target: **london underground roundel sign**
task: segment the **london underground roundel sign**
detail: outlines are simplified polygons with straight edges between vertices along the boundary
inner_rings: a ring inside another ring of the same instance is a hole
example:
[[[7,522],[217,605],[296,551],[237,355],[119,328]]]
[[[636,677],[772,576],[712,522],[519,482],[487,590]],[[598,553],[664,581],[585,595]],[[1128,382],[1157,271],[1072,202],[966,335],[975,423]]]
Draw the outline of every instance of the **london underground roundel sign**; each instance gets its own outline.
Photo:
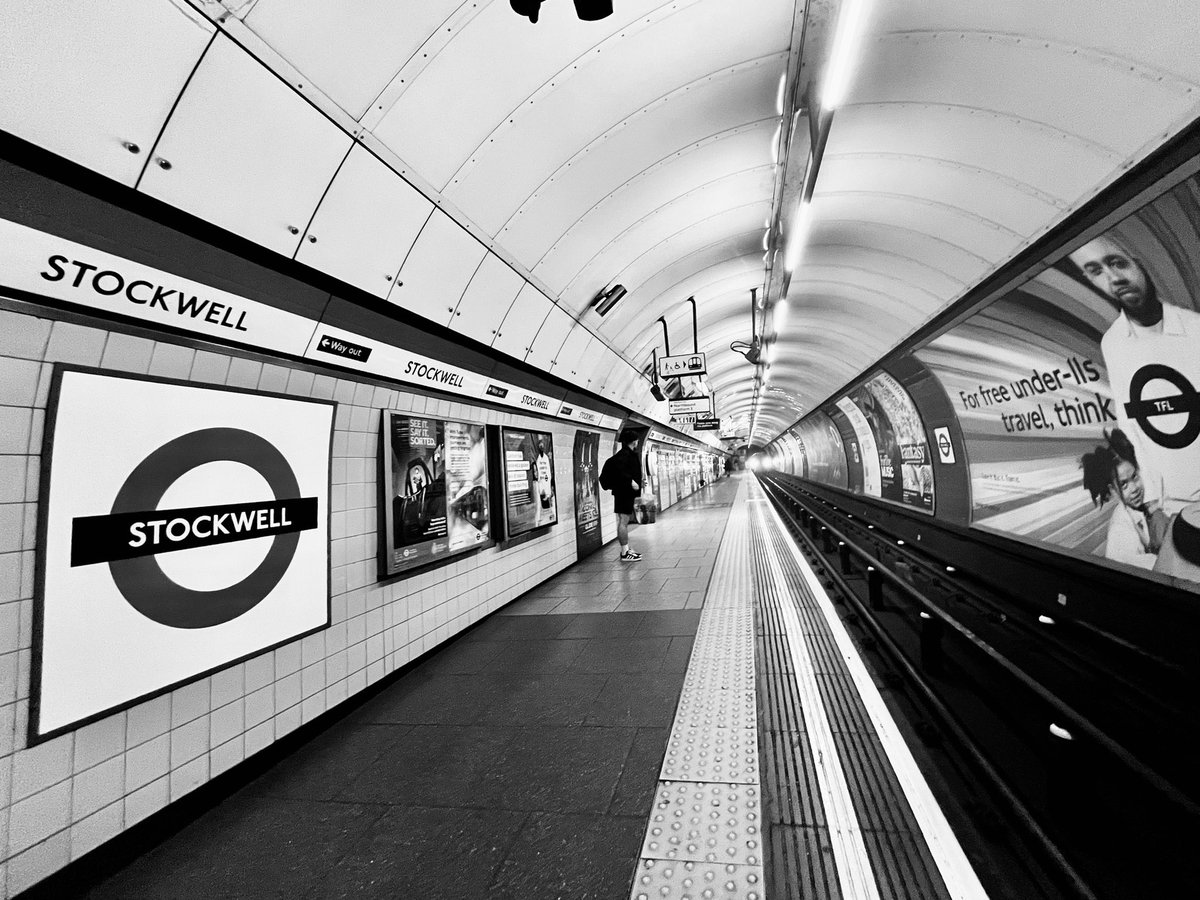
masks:
[[[64,368],[56,371],[45,456],[49,463],[40,508],[42,532],[31,740],[39,740],[329,624],[328,564],[329,458],[334,404]]]

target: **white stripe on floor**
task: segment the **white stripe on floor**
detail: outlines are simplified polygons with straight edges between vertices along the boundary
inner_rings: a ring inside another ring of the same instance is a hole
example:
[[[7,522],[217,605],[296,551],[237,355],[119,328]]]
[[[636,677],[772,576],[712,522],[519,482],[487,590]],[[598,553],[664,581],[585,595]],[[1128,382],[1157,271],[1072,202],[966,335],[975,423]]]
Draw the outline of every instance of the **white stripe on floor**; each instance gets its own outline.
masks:
[[[823,615],[885,751],[950,894],[956,900],[987,900],[987,894],[902,736],[893,718],[819,580],[793,540],[789,538],[788,546]],[[775,526],[788,533],[773,504],[768,504]],[[790,643],[792,642],[791,627],[799,628],[799,621],[793,609],[788,626]],[[870,893],[856,894],[846,893],[846,897],[877,897],[873,882]],[[802,633],[796,631],[794,647],[805,647]],[[792,650],[798,677],[800,673],[799,652]],[[849,797],[837,801],[849,807]],[[816,707],[824,711],[818,696]],[[806,699],[805,714],[807,720],[809,707]],[[841,876],[842,864],[839,858],[838,869]]]

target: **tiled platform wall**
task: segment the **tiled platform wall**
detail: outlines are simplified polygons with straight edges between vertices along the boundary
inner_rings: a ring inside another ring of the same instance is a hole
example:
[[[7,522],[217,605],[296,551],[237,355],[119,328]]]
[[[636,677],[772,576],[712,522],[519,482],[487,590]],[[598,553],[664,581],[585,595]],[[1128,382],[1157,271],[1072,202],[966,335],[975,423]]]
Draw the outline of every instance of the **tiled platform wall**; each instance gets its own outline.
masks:
[[[200,348],[0,309],[0,860],[0,893],[12,896],[370,685],[571,564],[576,556],[572,454],[575,426],[453,402],[214,349]],[[337,401],[331,488],[332,627],[30,749],[25,749],[30,685],[38,479],[46,403],[54,361]],[[381,408],[503,425],[528,426],[553,433],[560,523],[544,536],[504,551],[493,547],[434,570],[387,584],[376,584],[377,460]],[[615,537],[615,517],[603,516],[603,539]],[[612,447],[612,432],[601,432],[602,456]]]

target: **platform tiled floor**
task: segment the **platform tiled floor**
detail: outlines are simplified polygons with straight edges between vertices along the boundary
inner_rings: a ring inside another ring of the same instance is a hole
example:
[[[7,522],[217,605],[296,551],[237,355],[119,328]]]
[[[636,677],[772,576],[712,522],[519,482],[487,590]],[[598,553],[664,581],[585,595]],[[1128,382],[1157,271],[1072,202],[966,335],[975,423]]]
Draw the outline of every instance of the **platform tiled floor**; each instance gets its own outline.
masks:
[[[603,900],[625,896],[641,846],[706,589],[737,485],[726,478],[663,513],[656,524],[633,529],[632,544],[645,555],[641,563],[620,564],[615,543],[538,588],[425,661],[240,791],[86,893],[94,897],[241,897],[562,898]]]

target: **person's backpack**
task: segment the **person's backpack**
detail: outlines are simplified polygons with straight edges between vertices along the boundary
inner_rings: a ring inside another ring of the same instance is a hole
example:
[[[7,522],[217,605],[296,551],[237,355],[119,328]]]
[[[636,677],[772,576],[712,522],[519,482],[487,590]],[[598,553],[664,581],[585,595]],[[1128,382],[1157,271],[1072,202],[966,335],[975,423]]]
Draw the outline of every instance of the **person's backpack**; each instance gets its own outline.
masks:
[[[617,482],[618,476],[614,462],[615,457],[610,457],[603,465],[598,479],[601,487],[605,490],[611,492],[614,488]]]

